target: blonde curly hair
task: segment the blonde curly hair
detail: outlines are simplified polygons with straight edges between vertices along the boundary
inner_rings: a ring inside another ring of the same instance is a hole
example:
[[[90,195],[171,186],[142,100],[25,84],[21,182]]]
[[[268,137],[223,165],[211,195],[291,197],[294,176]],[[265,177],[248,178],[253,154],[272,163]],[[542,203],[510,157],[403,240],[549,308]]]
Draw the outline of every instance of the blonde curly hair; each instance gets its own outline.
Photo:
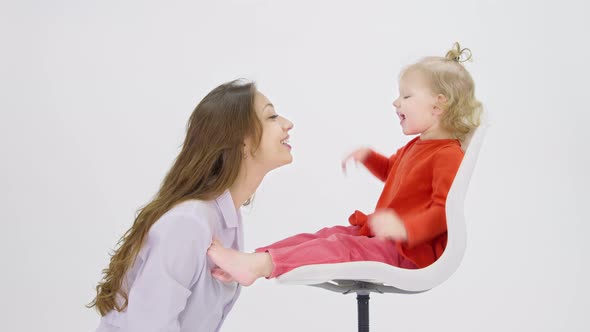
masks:
[[[400,75],[400,79],[409,72],[418,72],[424,75],[432,92],[437,95],[441,94],[446,97],[447,101],[442,107],[444,111],[441,117],[440,125],[444,129],[448,131],[456,138],[462,141],[472,130],[480,125],[480,120],[483,109],[481,102],[476,99],[475,94],[475,87],[473,79],[462,63],[471,59],[472,54],[469,49],[460,47],[457,41],[444,57],[433,56],[424,58],[417,62],[405,68]]]

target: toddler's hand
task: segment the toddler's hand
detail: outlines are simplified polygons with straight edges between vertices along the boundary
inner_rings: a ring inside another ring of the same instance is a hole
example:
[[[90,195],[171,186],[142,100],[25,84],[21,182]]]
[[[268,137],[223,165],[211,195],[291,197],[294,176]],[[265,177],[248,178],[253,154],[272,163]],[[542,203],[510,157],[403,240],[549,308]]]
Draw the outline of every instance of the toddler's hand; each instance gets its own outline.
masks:
[[[374,214],[370,215],[368,220],[370,228],[375,236],[392,240],[403,241],[407,239],[407,232],[403,223],[393,209],[377,210]]]
[[[346,165],[348,161],[352,159],[356,162],[361,162],[361,163],[366,159],[372,149],[365,147],[364,148],[360,148],[352,152],[346,157],[342,160],[341,165],[343,172],[346,173]]]

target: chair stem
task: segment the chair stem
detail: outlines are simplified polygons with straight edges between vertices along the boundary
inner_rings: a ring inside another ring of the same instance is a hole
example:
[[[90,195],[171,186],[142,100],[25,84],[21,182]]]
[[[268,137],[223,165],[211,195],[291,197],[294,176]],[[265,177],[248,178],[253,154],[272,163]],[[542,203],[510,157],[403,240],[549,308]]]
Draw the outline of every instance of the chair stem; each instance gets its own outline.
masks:
[[[369,302],[370,298],[369,294],[361,294],[357,293],[357,297],[358,319],[358,332],[369,332]]]

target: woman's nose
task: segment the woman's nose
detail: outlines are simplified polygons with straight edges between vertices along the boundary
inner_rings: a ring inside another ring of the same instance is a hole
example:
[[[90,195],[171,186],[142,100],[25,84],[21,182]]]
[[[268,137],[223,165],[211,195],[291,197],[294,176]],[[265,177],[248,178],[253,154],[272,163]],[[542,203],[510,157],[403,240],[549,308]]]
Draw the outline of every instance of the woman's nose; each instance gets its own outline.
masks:
[[[294,126],[294,125],[291,121],[286,118],[284,118],[285,122],[284,120],[284,127],[286,131],[287,131],[291,130]]]

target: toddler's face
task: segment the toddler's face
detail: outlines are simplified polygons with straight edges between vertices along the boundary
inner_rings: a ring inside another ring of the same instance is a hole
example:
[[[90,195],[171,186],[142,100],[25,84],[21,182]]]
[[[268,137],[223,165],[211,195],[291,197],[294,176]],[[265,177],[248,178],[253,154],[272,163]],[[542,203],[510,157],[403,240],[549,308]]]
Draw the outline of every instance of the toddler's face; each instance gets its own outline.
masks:
[[[400,120],[400,124],[404,134],[411,135],[422,134],[425,139],[424,135],[437,130],[441,111],[437,104],[437,97],[429,88],[426,80],[420,72],[407,72],[401,78],[399,84],[399,97],[392,103]]]

